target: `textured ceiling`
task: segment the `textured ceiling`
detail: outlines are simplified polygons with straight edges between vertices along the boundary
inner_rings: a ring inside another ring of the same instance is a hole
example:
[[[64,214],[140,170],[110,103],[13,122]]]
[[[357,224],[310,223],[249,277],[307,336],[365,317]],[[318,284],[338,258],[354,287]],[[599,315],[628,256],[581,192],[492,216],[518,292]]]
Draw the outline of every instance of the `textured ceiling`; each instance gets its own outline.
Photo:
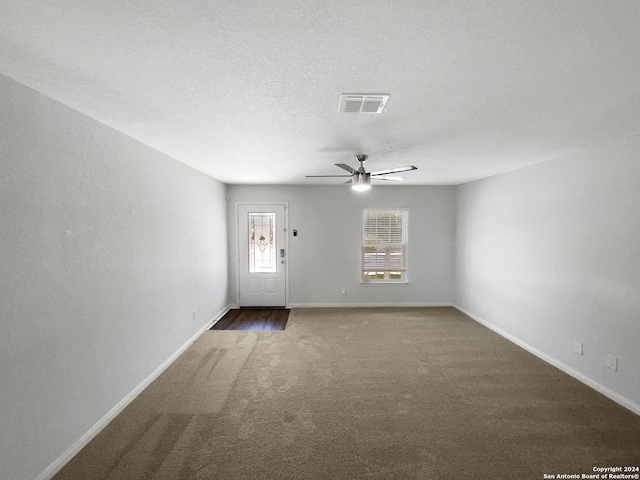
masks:
[[[340,183],[341,179],[305,179],[305,175],[342,173],[333,163],[357,164],[352,155],[369,153],[369,171],[413,163],[419,170],[404,174],[407,184],[457,184],[563,156],[640,132],[640,1],[583,0],[459,1],[413,0],[222,1],[160,2],[153,0],[21,0],[0,0],[0,72],[226,183]],[[390,101],[381,115],[338,114],[339,93],[391,93]]]

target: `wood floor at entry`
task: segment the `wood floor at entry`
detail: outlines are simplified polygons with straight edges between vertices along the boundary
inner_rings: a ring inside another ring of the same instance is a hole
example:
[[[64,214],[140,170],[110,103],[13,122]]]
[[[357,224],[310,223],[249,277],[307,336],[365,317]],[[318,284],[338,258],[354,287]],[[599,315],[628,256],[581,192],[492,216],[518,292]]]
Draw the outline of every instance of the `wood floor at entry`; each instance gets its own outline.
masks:
[[[260,309],[244,308],[238,309],[231,309],[217,322],[209,330],[285,330],[289,315],[290,309],[272,308]]]

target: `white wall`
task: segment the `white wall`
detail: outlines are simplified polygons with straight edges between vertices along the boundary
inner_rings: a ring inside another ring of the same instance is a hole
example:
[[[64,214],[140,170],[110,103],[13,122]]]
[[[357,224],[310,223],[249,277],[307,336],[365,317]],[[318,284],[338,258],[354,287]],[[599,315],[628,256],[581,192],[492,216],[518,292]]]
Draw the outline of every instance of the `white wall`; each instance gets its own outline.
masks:
[[[227,305],[227,223],[224,185],[11,80],[0,75],[0,463],[2,480],[32,479],[42,474],[119,402],[178,350]],[[197,322],[192,320],[192,310],[198,310]]]
[[[456,304],[465,311],[632,409],[640,412],[640,136],[610,145],[592,149],[588,152],[460,186],[457,193],[456,256]],[[614,372],[606,368],[605,361],[609,353],[619,358],[619,370]],[[584,341],[584,356],[572,352],[574,341]]]
[[[345,185],[333,186],[228,186],[229,210],[230,281],[231,299],[236,299],[237,250],[235,214],[236,202],[241,201],[265,202],[289,202],[289,235],[295,228],[299,233],[297,246],[290,243],[288,260],[290,293],[289,304],[293,306],[380,305],[409,305],[450,304],[454,301],[453,268],[455,187],[374,186],[370,191],[358,194]],[[360,283],[361,255],[362,209],[368,207],[409,207],[408,285],[380,285]],[[342,296],[340,288],[346,286],[346,295]]]

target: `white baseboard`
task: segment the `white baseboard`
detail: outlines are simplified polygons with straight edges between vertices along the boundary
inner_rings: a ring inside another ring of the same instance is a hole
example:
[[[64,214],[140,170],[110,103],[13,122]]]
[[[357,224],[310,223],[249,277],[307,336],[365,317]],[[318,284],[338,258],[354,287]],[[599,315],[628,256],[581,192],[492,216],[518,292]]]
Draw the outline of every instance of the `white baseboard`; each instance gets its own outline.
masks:
[[[450,303],[444,302],[413,302],[399,303],[394,303],[293,303],[289,305],[289,308],[363,308],[370,307],[374,308],[393,307],[401,308],[408,307],[449,307],[454,306]]]
[[[550,364],[595,390],[638,415],[640,415],[640,405],[622,396],[592,379],[568,366],[556,359],[517,338],[500,328],[494,325],[482,318],[470,312],[458,305],[454,304],[453,307],[460,311],[482,325],[497,333],[506,339],[526,350],[544,361]]]
[[[229,304],[223,308],[223,310],[213,317],[209,324],[205,327],[205,331],[209,329],[225,316],[229,311],[229,310],[239,308],[234,304]]]
[[[209,329],[223,317],[231,308],[235,308],[231,305],[233,304],[228,304],[209,321],[199,332],[198,334],[194,335],[195,339],[193,341],[197,340],[201,334],[205,331]]]
[[[36,477],[36,480],[49,480],[116,417],[120,413],[146,388],[161,374],[192,344],[209,328],[229,311],[230,307],[228,304],[204,326],[166,360],[153,372],[119,402],[65,452]]]

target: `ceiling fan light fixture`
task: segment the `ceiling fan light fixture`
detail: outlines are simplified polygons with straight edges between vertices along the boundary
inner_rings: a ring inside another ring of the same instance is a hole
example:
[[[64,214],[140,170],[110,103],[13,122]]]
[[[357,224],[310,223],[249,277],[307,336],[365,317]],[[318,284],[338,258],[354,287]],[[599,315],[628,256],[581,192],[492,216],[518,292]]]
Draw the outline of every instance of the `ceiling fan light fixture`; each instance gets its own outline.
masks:
[[[363,192],[368,190],[371,188],[370,179],[370,173],[354,173],[352,183],[352,188],[354,191]]]

